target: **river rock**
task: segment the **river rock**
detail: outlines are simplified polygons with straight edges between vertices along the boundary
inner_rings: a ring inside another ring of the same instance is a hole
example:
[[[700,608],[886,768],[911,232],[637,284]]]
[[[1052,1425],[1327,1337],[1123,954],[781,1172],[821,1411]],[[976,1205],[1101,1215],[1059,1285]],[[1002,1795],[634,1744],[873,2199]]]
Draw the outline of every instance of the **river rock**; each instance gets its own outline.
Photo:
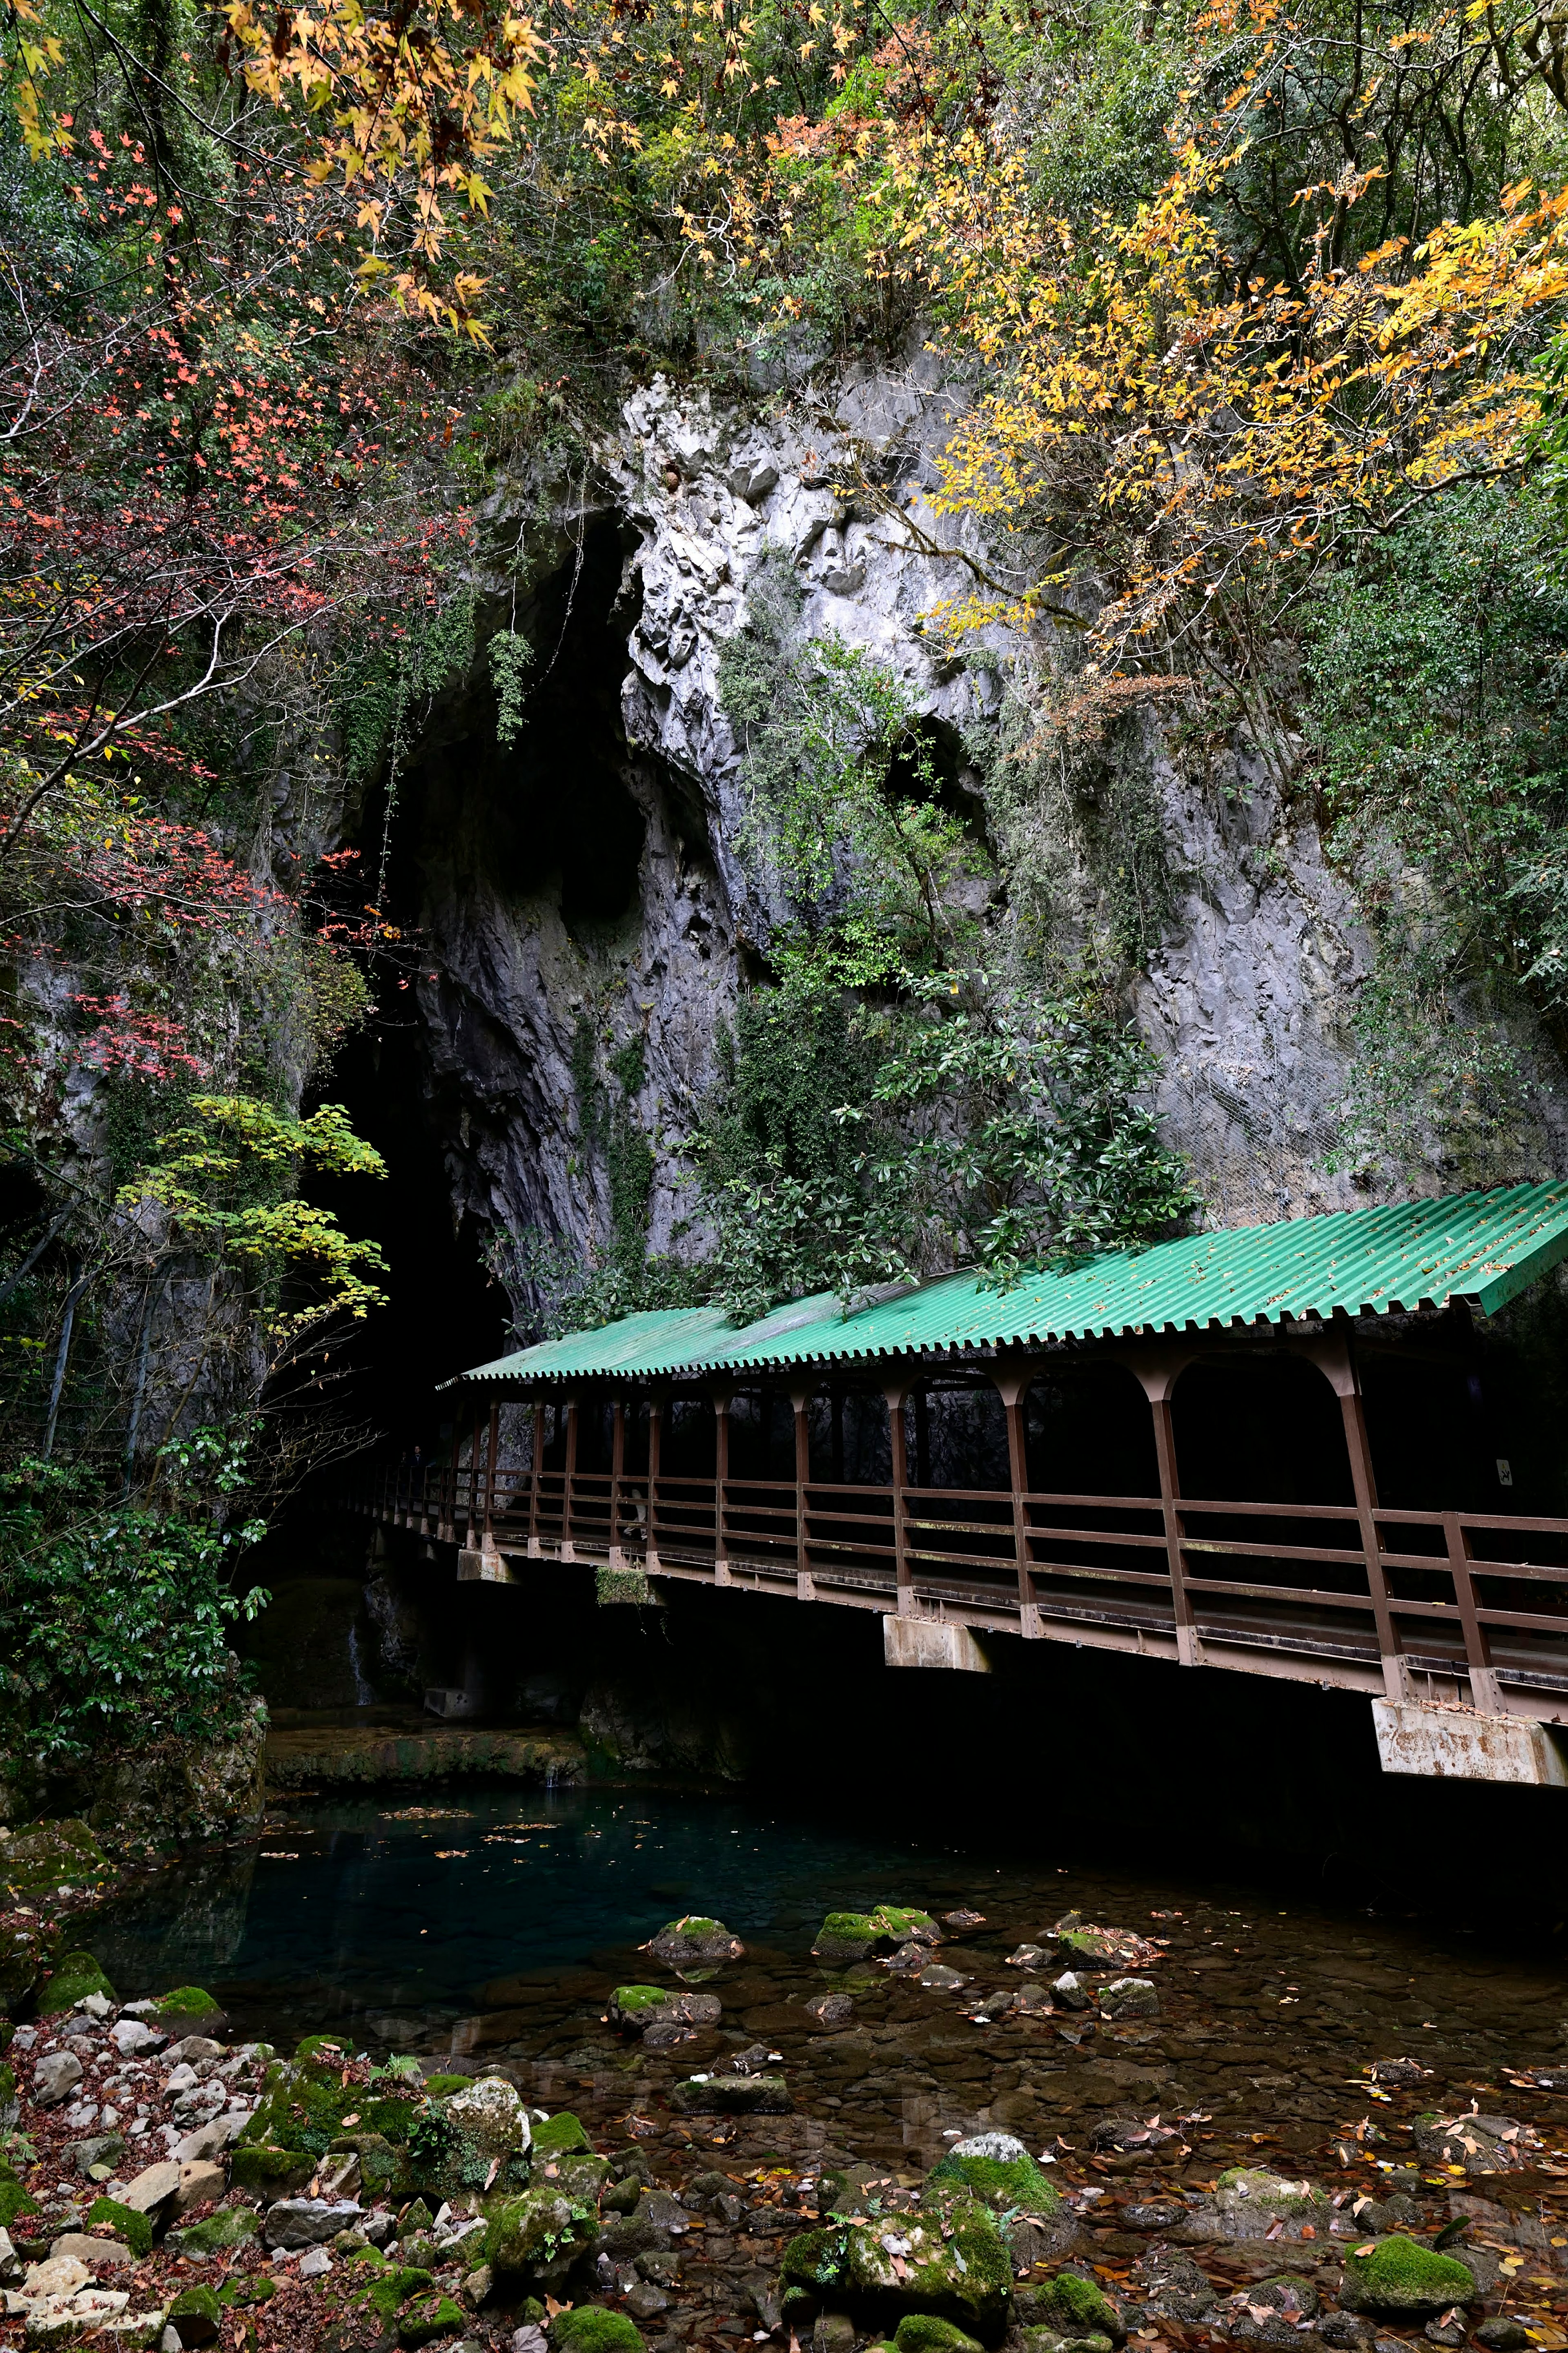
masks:
[[[670,2094],[670,2107],[678,2115],[786,2113],[794,2105],[782,2074],[762,2073],[751,2076],[697,2074],[675,2084]]]
[[[1100,2004],[1103,2015],[1113,2020],[1140,2016],[1156,2016],[1159,2011],[1158,1993],[1152,1980],[1124,1976],[1112,1980],[1100,1989]]]
[[[586,2215],[552,2188],[538,2186],[492,2205],[484,2242],[484,2260],[500,2278],[513,2279],[546,2279],[563,2275],[597,2232],[597,2217]]]
[[[918,1981],[923,1989],[948,1992],[960,1990],[970,1982],[969,1978],[954,1968],[941,1963],[930,1963],[921,1970]]]
[[[1217,2292],[1194,2259],[1176,2249],[1161,2248],[1142,2260],[1135,2269],[1135,2276],[1147,2286],[1144,2312],[1186,2326],[1198,2325],[1218,2300]]]
[[[969,2333],[991,2341],[1005,2321],[1013,2276],[1012,2258],[994,2216],[977,2202],[952,2205],[945,2218],[898,2215],[805,2232],[795,2238],[785,2253],[782,2272],[783,2287],[832,2306],[868,2308],[879,2316],[926,2311],[953,2321]]]
[[[1026,1942],[1021,1945],[1005,1957],[1008,1966],[1029,1971],[1038,1971],[1047,1967],[1053,1957],[1051,1952],[1038,1944]]]
[[[1069,2339],[1100,2337],[1120,2345],[1128,2333],[1121,2309],[1088,2274],[1067,2267],[1043,2289],[1035,2291],[1032,2297],[1032,2318]]]
[[[1057,2007],[1071,2011],[1086,2010],[1093,2007],[1093,1997],[1082,1984],[1076,1971],[1067,1970],[1052,1982],[1050,1992]]]
[[[527,2174],[531,2135],[527,2108],[514,2086],[503,2078],[489,2075],[444,2102],[444,2120],[455,2137],[455,2145],[444,2165],[443,2174],[456,2176],[458,2186],[488,2192],[500,2180],[508,2186],[521,2186]]]
[[[831,2030],[847,2025],[853,2019],[855,2012],[854,2000],[848,1993],[841,1991],[827,1991],[814,1996],[804,2004],[805,2012],[824,2028]]]
[[[163,2243],[167,2252],[188,2260],[203,2261],[254,2240],[261,2230],[260,2219],[250,2206],[225,2206],[204,2221],[168,2232]]]
[[[1330,2209],[1326,2194],[1308,2180],[1290,2180],[1258,2168],[1235,2168],[1218,2176],[1211,2209],[1226,2239],[1239,2242],[1265,2239],[1280,2224],[1278,2238],[1300,2240],[1303,2226],[1311,2225],[1317,2232],[1325,2230]]]
[[[717,1964],[743,1957],[744,1947],[721,1922],[701,1915],[687,1915],[668,1924],[644,1948],[672,1968]]]
[[[154,2216],[178,2195],[183,2168],[178,2162],[168,2160],[143,2168],[120,2195],[118,2202],[137,2211]]]
[[[953,2193],[976,2200],[997,2211],[1020,2211],[1043,2218],[1056,2213],[1060,2195],[1035,2161],[1024,2142],[1004,2132],[990,2132],[956,2142],[938,2161],[927,2178],[921,2201],[937,2210]]]
[[[111,2030],[112,2038],[121,2056],[127,2058],[147,2055],[162,2048],[165,2038],[156,2030],[139,2019],[121,2016]]]
[[[1462,2165],[1469,2175],[1516,2169],[1529,2164],[1535,2137],[1515,2118],[1467,2112],[1447,2116],[1429,2111],[1414,2119],[1413,2131],[1416,2150],[1427,2159],[1447,2165]]]
[[[266,2243],[273,2248],[290,2249],[322,2243],[360,2219],[361,2210],[357,2201],[304,2198],[278,2200],[267,2211],[264,2229]]]
[[[83,2071],[80,2060],[70,2051],[55,2051],[38,2061],[33,2072],[32,2093],[35,2105],[47,2109],[61,2104],[75,2086],[82,2080]]]
[[[1468,2269],[1451,2256],[1417,2244],[1401,2234],[1377,2241],[1371,2253],[1347,2252],[1339,2299],[1344,2310],[1419,2319],[1478,2300],[1479,2291]]]

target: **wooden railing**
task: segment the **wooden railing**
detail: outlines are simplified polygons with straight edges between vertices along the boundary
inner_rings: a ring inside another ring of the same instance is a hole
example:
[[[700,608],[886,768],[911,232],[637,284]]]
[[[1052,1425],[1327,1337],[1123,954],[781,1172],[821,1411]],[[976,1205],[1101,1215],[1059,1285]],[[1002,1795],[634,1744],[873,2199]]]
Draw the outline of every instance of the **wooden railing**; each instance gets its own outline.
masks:
[[[477,1449],[471,1464],[379,1472],[346,1500],[376,1518],[464,1545],[469,1554],[642,1565],[657,1574],[961,1620],[969,1625],[1307,1679],[1370,1692],[1418,1693],[1568,1721],[1568,1520],[1389,1508],[1368,1503],[1307,1504],[824,1482],[492,1467],[494,1450]]]

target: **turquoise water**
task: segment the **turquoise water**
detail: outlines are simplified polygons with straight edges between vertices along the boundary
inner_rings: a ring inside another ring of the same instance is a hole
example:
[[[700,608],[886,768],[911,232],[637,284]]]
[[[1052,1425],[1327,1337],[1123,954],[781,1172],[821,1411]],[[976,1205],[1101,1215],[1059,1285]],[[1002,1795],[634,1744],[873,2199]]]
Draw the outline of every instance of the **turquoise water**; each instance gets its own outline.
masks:
[[[824,1911],[889,1899],[954,1904],[981,1897],[1012,1873],[994,1862],[964,1861],[957,1848],[854,1831],[805,1814],[795,1820],[749,1801],[643,1788],[538,1791],[462,1786],[422,1799],[441,1819],[406,1819],[416,1796],[302,1800],[275,1814],[260,1843],[185,1861],[112,1906],[97,1925],[93,1941],[120,1992],[130,1998],[177,1978],[227,1991],[237,2021],[276,2034],[325,2006],[338,2022],[384,2011],[457,2015],[486,2006],[488,1988],[517,1976],[544,1981],[632,1950],[673,1915],[691,1908],[718,1915],[746,1940],[805,1958]],[[878,1810],[868,1791],[857,1807],[872,1822]]]

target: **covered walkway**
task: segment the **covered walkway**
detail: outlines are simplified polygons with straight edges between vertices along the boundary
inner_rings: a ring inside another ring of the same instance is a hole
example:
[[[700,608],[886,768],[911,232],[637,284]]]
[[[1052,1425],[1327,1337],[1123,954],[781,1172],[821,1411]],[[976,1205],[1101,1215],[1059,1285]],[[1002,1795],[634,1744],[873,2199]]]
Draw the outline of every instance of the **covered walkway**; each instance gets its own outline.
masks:
[[[588,1561],[604,1568],[879,1610],[890,1663],[984,1667],[986,1634],[1063,1641],[1360,1690],[1378,1697],[1568,1725],[1568,1517],[1531,1515],[1476,1370],[1483,1321],[1568,1258],[1568,1183],[1552,1183],[1205,1234],[1034,1276],[1004,1292],[959,1274],[882,1298],[847,1316],[833,1298],[800,1300],[739,1331],[716,1308],[643,1315],[518,1352],[465,1375],[449,1461],[414,1485],[389,1474],[358,1498],[369,1513],[462,1547],[458,1575],[510,1583],[529,1561]]]

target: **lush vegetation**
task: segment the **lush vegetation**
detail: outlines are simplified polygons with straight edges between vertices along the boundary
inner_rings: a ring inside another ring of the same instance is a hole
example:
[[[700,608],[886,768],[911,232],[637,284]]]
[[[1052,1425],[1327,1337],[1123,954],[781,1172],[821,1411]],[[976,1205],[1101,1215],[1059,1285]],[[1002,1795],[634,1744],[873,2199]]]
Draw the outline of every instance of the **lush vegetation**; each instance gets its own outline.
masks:
[[[1372,1171],[1463,1167],[1470,1140],[1531,1133],[1531,1039],[1561,1043],[1568,1018],[1562,522],[1568,468],[1568,69],[1550,15],[1359,5],[978,0],[544,0],[259,13],[246,0],[16,0],[0,34],[6,481],[0,511],[0,927],[5,939],[3,1295],[17,1658],[36,1590],[74,1610],[88,1559],[148,1629],[195,1595],[190,1688],[217,1694],[238,1503],[191,1432],[251,1433],[264,1488],[287,1488],[318,1442],[342,1331],[374,1307],[379,1264],[311,1189],[380,1166],[330,1101],[334,1045],[419,963],[385,904],[398,782],[432,703],[454,680],[484,681],[503,744],[520,739],[539,668],[485,535],[490,492],[584,470],[625,392],[657,367],[741,402],[859,357],[906,365],[929,343],[970,396],[919,484],[865,452],[840,467],[841,499],[930,557],[947,585],[921,626],[953,663],[1004,625],[1014,649],[995,723],[955,746],[887,666],[831,637],[805,640],[793,567],[777,550],[752,583],[721,676],[750,811],[740,856],[761,916],[715,1084],[661,1140],[688,1178],[673,1257],[647,1255],[658,1154],[639,1049],[591,1005],[572,1053],[573,1117],[611,1211],[593,1264],[542,1234],[494,1238],[496,1269],[554,1324],[702,1295],[741,1314],[817,1288],[848,1298],[963,1261],[988,1278],[1169,1231],[1195,1198],[1152,1113],[1157,1067],[1132,1013],[1183,885],[1152,772],[1158,744],[1203,784],[1244,747],[1292,824],[1312,816],[1376,950],[1350,1014],[1356,1060],[1340,1157]],[[86,1617],[29,1722],[38,1740],[76,1740],[102,1630]]]

